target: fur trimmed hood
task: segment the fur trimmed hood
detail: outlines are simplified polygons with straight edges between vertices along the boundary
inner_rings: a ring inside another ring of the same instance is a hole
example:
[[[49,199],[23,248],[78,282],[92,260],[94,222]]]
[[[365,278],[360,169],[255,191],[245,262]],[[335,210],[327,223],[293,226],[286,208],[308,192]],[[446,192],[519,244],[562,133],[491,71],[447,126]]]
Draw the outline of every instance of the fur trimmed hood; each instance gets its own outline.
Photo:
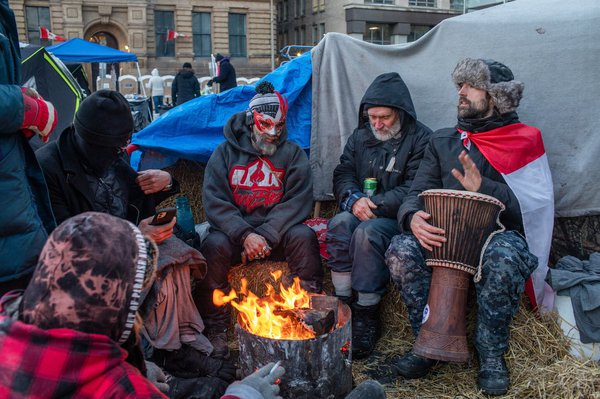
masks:
[[[461,84],[465,82],[476,88],[484,90],[488,92],[500,114],[504,114],[510,112],[515,111],[520,102],[524,88],[524,83],[515,80],[512,71],[502,63],[492,60],[476,59],[466,58],[459,62],[452,73],[452,78],[457,87]]]

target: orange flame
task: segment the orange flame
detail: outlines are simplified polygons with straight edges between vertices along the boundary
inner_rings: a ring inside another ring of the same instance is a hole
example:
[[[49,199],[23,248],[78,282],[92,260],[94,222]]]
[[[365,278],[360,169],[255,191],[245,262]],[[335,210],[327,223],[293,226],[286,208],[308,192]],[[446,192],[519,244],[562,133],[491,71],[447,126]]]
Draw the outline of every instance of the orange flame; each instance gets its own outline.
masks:
[[[274,287],[267,282],[266,286],[267,290],[266,295],[262,298],[257,297],[253,292],[247,289],[247,279],[241,279],[240,297],[233,288],[227,296],[221,290],[215,290],[213,294],[213,301],[218,307],[230,302],[240,313],[240,323],[243,328],[256,335],[273,339],[289,339],[293,340],[310,339],[315,337],[315,333],[307,329],[296,319],[284,314],[277,314],[279,310],[290,310],[300,308],[308,308],[310,304],[310,294],[300,287],[300,279],[296,277],[292,286],[286,288],[280,282],[280,293],[276,293]],[[281,277],[281,271],[277,271],[271,274],[276,281]]]

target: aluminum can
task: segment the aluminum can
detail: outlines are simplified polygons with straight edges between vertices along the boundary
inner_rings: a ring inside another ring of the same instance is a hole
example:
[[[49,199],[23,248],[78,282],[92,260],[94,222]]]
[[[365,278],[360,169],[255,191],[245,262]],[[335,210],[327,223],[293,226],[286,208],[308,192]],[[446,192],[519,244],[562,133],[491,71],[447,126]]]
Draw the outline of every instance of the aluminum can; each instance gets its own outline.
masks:
[[[364,182],[363,183],[363,193],[367,195],[368,197],[372,197],[376,193],[377,189],[377,179],[375,178],[365,178]]]

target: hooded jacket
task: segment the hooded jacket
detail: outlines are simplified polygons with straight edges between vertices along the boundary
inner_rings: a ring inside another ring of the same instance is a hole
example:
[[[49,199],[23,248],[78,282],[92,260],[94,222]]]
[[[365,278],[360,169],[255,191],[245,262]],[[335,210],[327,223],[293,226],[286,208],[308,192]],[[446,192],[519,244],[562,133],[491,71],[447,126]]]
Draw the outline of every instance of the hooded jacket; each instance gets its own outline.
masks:
[[[417,121],[416,114],[408,88],[399,75],[395,72],[381,75],[376,78],[366,91],[360,103],[358,117],[358,127],[349,138],[340,159],[340,163],[335,169],[333,175],[334,193],[342,209],[350,211],[352,203],[346,201],[352,196],[357,199],[366,196],[363,192],[363,183],[366,178],[377,178],[377,192],[371,199],[378,207],[372,212],[379,217],[395,218],[399,207],[409,190],[420,163],[431,132],[428,127]],[[395,108],[401,111],[401,136],[385,141],[381,141],[375,137],[370,127],[365,109],[365,104]]]
[[[229,58],[223,57],[219,62],[219,75],[211,79],[215,82],[220,84],[220,91],[223,92],[237,86],[236,72],[233,66],[230,62]]]
[[[151,89],[151,94],[153,97],[158,96],[163,96],[164,92],[164,83],[162,77],[159,76],[159,71],[155,68],[154,68],[151,73],[152,76],[149,81],[149,86]]]
[[[0,274],[0,283],[20,278],[33,272],[38,256],[48,235],[55,226],[47,190],[41,170],[30,146],[20,129],[24,113],[23,99],[20,87],[20,74],[21,62],[15,17],[6,0],[0,0],[0,193]]]
[[[253,232],[265,237],[272,247],[276,247],[280,242],[285,232],[292,226],[303,222],[309,215],[312,208],[312,181],[308,159],[305,153],[298,145],[287,140],[287,129],[283,129],[277,151],[271,156],[261,156],[254,148],[250,140],[252,129],[247,122],[246,111],[234,115],[229,119],[224,129],[225,142],[216,149],[210,158],[205,171],[203,194],[204,208],[211,227],[225,233],[232,242],[242,244],[242,238]]]
[[[193,70],[185,68],[179,71],[175,77],[172,83],[171,93],[173,102],[176,106],[200,96],[200,86]]]

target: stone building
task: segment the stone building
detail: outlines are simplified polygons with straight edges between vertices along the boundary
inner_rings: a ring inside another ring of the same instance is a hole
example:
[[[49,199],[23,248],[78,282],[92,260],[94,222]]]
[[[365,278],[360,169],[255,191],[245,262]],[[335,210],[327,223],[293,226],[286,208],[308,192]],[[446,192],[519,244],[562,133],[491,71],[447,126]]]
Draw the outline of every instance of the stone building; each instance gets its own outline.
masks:
[[[174,74],[184,62],[191,62],[198,76],[209,76],[208,64],[211,54],[219,53],[231,57],[231,63],[235,66],[238,76],[247,77],[262,76],[271,70],[271,46],[270,27],[271,5],[270,0],[223,0],[217,1],[203,0],[10,0],[10,6],[15,12],[21,41],[40,44],[39,28],[43,25],[53,33],[68,39],[78,37],[125,51],[129,51],[137,55],[142,74],[146,74],[156,67],[162,75]],[[121,74],[136,74],[135,65],[130,63],[122,63],[119,67]],[[166,40],[169,29],[181,35],[173,40]],[[49,45],[58,43],[46,42],[41,44]]]
[[[315,45],[328,32],[336,32],[345,33],[358,39],[378,44],[397,44],[416,40],[434,26],[444,19],[463,13],[463,0],[360,0],[356,1],[340,0],[278,0],[277,5],[278,46],[295,45]]]

